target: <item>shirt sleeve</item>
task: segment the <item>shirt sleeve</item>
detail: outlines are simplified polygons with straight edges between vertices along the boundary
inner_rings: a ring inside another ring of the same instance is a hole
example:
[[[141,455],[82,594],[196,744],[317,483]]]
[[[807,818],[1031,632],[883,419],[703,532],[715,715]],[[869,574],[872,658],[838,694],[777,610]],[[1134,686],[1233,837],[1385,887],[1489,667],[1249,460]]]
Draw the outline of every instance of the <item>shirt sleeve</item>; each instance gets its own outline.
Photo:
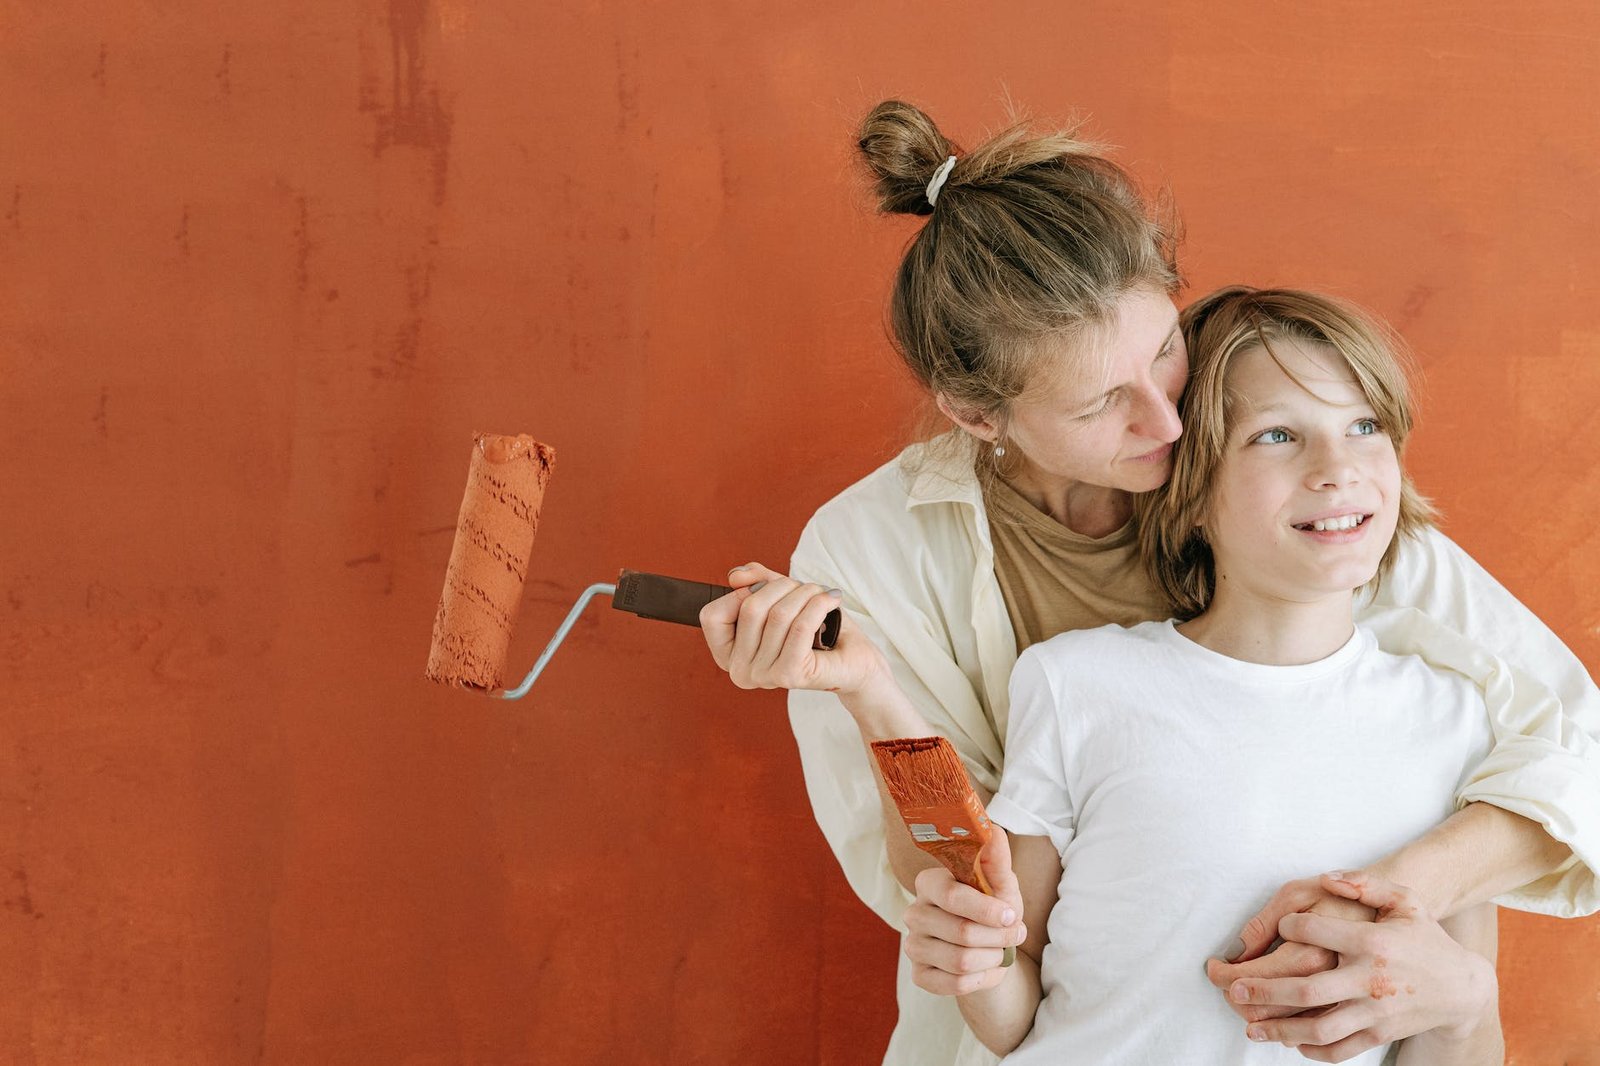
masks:
[[[790,721],[801,759],[803,775],[816,820],[854,892],[887,924],[904,933],[903,912],[913,898],[899,882],[888,859],[882,803],[866,746],[854,721],[837,696],[827,692],[792,690],[787,697]],[[938,678],[939,697],[926,677],[909,663],[906,650],[885,635],[883,626],[866,611],[857,596],[874,594],[859,572],[846,573],[813,520],[804,531],[791,560],[792,577],[845,590],[845,608],[867,637],[881,649],[900,688],[937,733],[949,738],[980,791],[991,793],[998,782],[993,762],[955,722],[957,715],[947,702],[963,699],[976,707],[977,694],[945,650],[917,648],[927,669],[943,668]]]
[[[1006,748],[1008,755],[998,792],[989,804],[990,818],[1007,830],[1020,835],[1048,836],[1061,854],[1065,851],[1075,832],[1075,815],[1067,787],[1061,724],[1061,701],[1042,662],[1047,645],[1035,645],[1021,655],[1010,679],[1010,709]]]
[[[1394,571],[1379,585],[1372,597],[1372,607],[1398,606],[1411,607],[1488,650],[1553,692],[1569,725],[1600,743],[1600,694],[1586,667],[1556,634],[1454,542],[1438,530],[1429,530],[1417,537],[1404,539]]]
[[[1574,853],[1559,869],[1494,901],[1503,906],[1566,918],[1600,911],[1600,776],[1600,696],[1584,667],[1550,630],[1444,535],[1433,532],[1406,546],[1385,598],[1399,601],[1403,606],[1374,605],[1366,618],[1387,650],[1418,655],[1428,662],[1469,676],[1483,691],[1495,745],[1482,763],[1470,770],[1456,803],[1486,802],[1533,820]]]

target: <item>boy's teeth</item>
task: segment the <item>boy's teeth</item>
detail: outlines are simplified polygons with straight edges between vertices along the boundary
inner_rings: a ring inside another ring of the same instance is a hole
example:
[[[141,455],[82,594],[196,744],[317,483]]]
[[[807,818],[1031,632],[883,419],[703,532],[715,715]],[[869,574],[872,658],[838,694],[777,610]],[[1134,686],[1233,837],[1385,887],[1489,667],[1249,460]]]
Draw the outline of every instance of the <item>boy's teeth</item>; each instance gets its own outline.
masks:
[[[1364,516],[1354,515],[1346,515],[1335,518],[1313,521],[1310,525],[1315,531],[1334,531],[1353,529],[1364,521]]]

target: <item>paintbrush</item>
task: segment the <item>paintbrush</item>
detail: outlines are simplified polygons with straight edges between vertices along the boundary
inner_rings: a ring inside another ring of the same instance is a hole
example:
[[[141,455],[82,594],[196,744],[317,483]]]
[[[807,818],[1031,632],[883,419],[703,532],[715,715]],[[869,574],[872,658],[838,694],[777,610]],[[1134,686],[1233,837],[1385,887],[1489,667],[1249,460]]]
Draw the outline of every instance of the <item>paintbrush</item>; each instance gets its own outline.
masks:
[[[978,856],[995,831],[953,746],[943,737],[878,740],[870,744],[890,795],[915,843],[947,868],[957,880],[988,895],[995,895],[982,872]],[[1011,966],[1015,959],[1015,947],[1005,947],[1001,966]]]

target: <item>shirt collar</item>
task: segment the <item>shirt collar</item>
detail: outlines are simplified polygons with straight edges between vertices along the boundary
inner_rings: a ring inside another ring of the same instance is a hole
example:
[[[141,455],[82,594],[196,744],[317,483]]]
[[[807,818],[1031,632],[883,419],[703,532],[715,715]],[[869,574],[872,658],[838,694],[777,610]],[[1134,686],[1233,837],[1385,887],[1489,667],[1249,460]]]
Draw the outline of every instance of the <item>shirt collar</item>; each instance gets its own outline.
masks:
[[[938,503],[964,503],[981,511],[981,491],[974,468],[976,446],[971,437],[959,430],[952,430],[928,441],[912,445],[902,452],[900,461],[907,472],[908,486],[907,510],[924,505]]]

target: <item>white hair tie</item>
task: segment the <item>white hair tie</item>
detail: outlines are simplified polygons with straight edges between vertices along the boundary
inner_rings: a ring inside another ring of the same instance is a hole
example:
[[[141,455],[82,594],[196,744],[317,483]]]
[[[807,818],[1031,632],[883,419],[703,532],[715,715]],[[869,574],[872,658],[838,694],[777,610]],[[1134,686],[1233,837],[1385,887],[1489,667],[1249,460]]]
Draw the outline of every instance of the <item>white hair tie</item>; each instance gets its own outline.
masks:
[[[926,187],[925,196],[931,207],[935,205],[939,193],[956,163],[956,155],[951,155],[936,171]]]

